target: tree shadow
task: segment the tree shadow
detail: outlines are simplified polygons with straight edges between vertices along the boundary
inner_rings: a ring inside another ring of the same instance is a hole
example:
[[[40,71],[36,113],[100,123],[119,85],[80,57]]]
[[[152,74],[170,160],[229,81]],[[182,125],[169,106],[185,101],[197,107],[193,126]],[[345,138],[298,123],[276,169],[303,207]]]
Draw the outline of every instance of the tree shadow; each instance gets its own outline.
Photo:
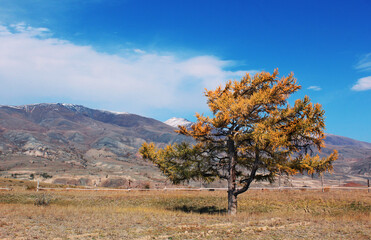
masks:
[[[192,206],[188,206],[184,205],[182,206],[178,206],[174,208],[174,210],[189,213],[209,214],[224,214],[228,211],[224,208],[220,209],[214,206],[198,207]]]

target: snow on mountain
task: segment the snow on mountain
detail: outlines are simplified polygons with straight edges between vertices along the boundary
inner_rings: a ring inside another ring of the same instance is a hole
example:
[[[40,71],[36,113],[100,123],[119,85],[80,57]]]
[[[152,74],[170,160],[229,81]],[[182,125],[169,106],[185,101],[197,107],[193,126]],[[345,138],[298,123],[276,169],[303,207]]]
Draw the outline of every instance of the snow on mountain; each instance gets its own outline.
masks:
[[[110,114],[119,115],[125,114],[126,115],[130,113],[124,112],[120,112],[105,110],[91,109],[81,105],[65,103],[39,103],[37,104],[30,104],[17,106],[5,105],[0,105],[0,107],[6,107],[20,110],[24,110],[27,112],[31,112],[37,107],[53,107],[62,106],[66,108],[75,112],[85,112],[88,110],[93,110],[98,111],[102,113],[106,113]]]
[[[104,110],[100,110],[100,111],[113,114],[117,115],[128,114],[130,113],[124,112],[120,112],[112,111]]]
[[[60,105],[64,105],[63,106],[68,108],[72,110],[74,110],[78,112],[82,111],[82,109],[86,109],[86,107],[80,105],[72,104],[63,103]],[[126,114],[130,114],[126,112],[120,112],[104,110],[100,110],[94,109],[103,113],[108,113],[117,115]]]
[[[166,120],[168,121],[163,122],[168,125],[176,128],[180,125],[180,126],[184,126],[188,128],[192,125],[193,125],[193,122],[190,121],[184,118],[178,118],[174,117],[170,119]]]

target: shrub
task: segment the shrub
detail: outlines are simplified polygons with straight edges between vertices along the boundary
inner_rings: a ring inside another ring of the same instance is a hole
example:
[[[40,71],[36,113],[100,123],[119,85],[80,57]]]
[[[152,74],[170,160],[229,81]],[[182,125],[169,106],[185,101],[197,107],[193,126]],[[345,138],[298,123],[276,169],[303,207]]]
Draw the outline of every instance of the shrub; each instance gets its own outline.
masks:
[[[41,194],[43,195],[38,195],[36,199],[35,200],[34,205],[39,206],[48,206],[50,203],[50,198],[45,194]]]
[[[148,182],[144,184],[144,189],[150,189],[150,182],[149,184]]]
[[[40,176],[46,179],[48,178],[52,178],[52,176],[47,173],[44,173],[40,174]]]
[[[36,185],[34,184],[26,184],[25,189],[28,190],[35,190],[36,189]]]

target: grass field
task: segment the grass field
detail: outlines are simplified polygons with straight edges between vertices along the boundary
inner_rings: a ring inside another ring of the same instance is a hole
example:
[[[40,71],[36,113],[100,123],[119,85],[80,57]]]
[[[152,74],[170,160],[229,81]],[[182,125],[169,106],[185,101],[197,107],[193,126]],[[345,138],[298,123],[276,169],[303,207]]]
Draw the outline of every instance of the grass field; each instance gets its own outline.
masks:
[[[270,191],[252,190],[239,196],[238,216],[230,217],[225,214],[227,205],[226,192],[196,192],[184,191],[180,192],[166,191],[97,192],[93,191],[85,192],[71,191],[37,192],[33,190],[24,190],[16,188],[12,191],[0,191],[0,239],[371,239],[371,194],[366,191],[331,191],[327,192],[307,191]],[[37,202],[45,202],[49,205],[37,206]]]

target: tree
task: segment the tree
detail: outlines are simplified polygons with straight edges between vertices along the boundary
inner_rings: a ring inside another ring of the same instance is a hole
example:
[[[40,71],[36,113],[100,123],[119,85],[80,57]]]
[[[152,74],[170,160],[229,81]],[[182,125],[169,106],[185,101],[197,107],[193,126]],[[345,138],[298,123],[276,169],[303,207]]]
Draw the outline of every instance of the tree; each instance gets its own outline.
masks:
[[[219,179],[226,179],[228,183],[228,213],[234,215],[237,211],[237,196],[247,191],[253,181],[274,181],[277,174],[295,175],[299,172],[306,172],[310,174],[332,170],[332,162],[336,160],[338,156],[336,150],[329,157],[321,158],[313,153],[316,148],[319,152],[324,145],[324,111],[320,104],[312,104],[308,96],[297,100],[292,107],[288,102],[289,96],[301,88],[292,74],[286,77],[278,78],[278,69],[272,74],[263,71],[252,77],[248,74],[239,81],[228,81],[224,87],[219,86],[215,91],[206,90],[207,103],[214,117],[206,117],[196,113],[197,121],[190,129],[180,126],[178,133],[192,137],[196,144],[184,143],[168,145],[163,149],[159,149],[152,143],[144,143],[140,149],[142,157],[155,163],[166,176],[174,183],[178,183],[190,180],[201,180],[209,182]]]

